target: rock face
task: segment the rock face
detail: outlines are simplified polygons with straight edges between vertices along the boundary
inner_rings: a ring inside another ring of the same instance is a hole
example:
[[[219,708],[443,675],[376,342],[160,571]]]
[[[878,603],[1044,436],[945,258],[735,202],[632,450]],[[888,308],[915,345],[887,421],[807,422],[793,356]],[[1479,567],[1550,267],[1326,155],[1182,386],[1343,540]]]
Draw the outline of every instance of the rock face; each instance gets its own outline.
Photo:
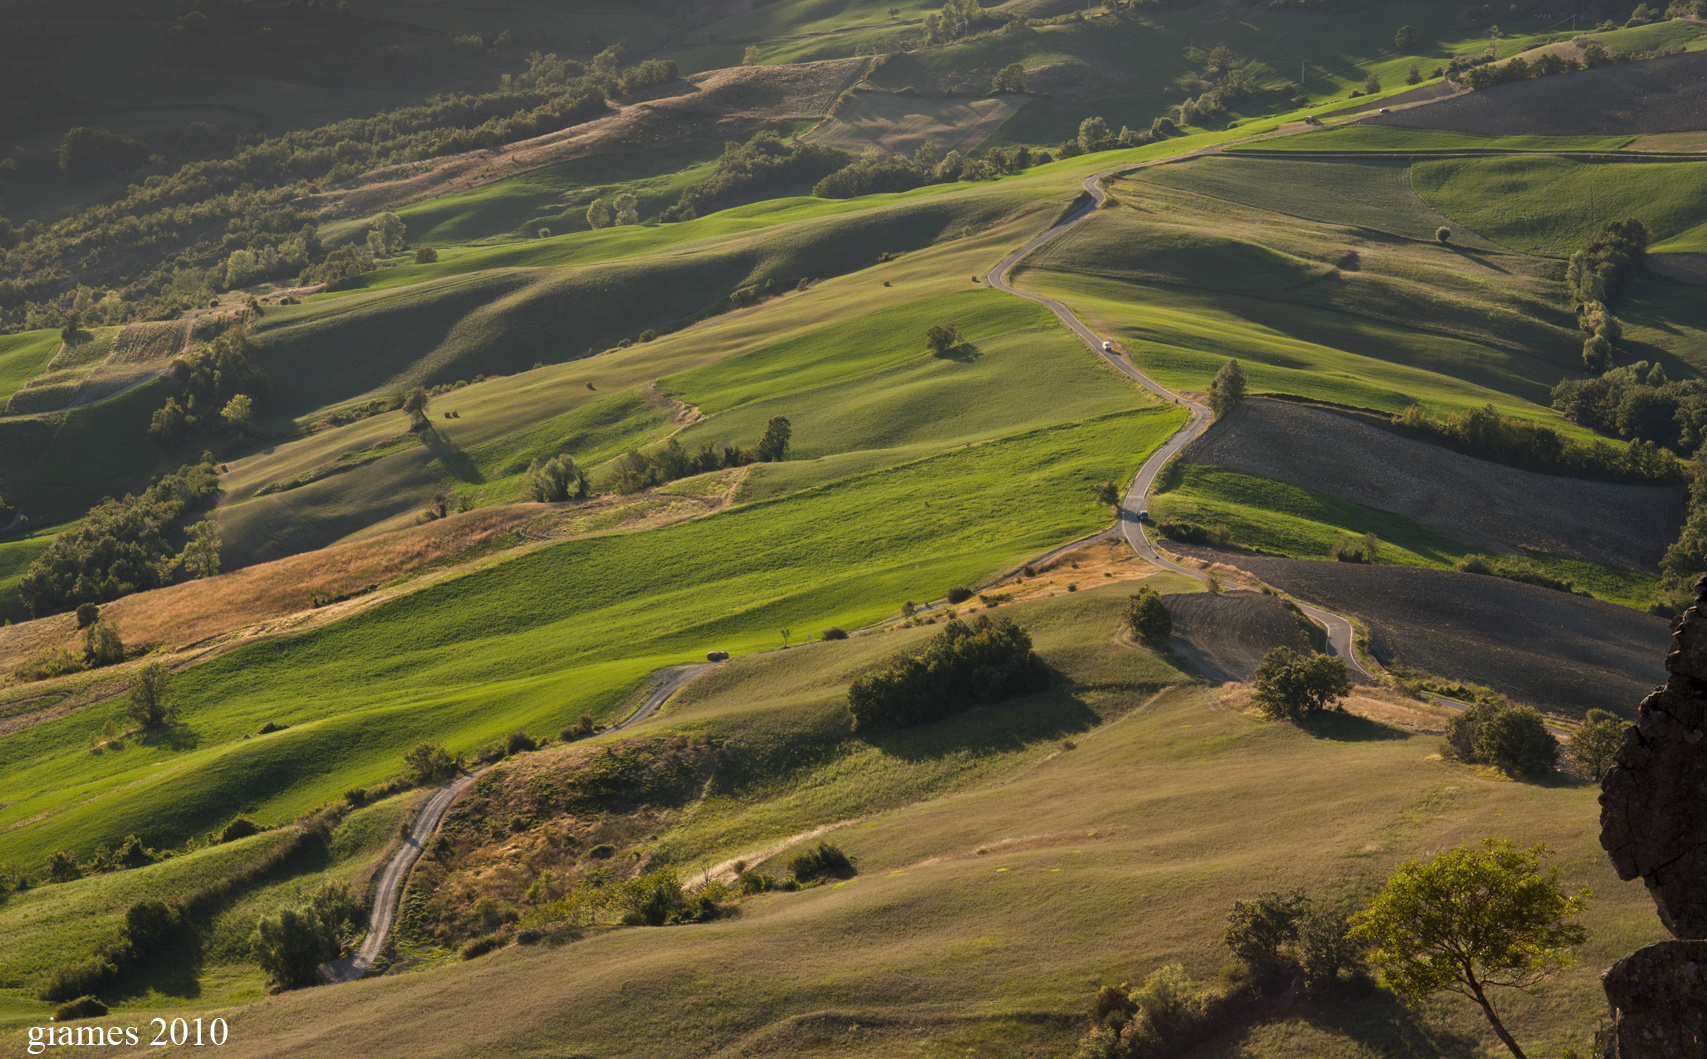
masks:
[[[1698,601],[1674,622],[1674,639],[1665,663],[1671,677],[1641,703],[1636,726],[1627,729],[1616,762],[1602,782],[1601,842],[1622,879],[1642,878],[1655,902],[1661,922],[1679,941],[1650,945],[1614,965],[1602,978],[1615,1020],[1606,1040],[1607,1059],[1659,1059],[1707,1055],[1707,872],[1707,580],[1697,583]]]

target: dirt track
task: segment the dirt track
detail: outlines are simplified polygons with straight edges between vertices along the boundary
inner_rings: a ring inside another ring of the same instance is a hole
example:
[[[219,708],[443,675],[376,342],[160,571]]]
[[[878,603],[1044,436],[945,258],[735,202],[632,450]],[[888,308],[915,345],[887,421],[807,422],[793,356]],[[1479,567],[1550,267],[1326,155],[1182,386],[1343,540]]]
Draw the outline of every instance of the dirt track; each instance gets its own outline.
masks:
[[[1310,645],[1294,614],[1277,597],[1251,592],[1237,592],[1220,594],[1200,593],[1169,595],[1163,597],[1175,624],[1169,646],[1195,670],[1214,682],[1250,682],[1264,654],[1278,646],[1287,646],[1299,651],[1307,651]]]
[[[1700,129],[1707,106],[1707,52],[1692,53],[1522,81],[1464,94],[1412,110],[1400,110],[1366,119],[1373,124],[1458,131],[1487,135],[1635,135]]]
[[[1237,555],[1191,546],[1176,546],[1179,552],[1235,565],[1288,592],[1355,616],[1370,628],[1377,659],[1393,659],[1436,675],[1482,683],[1538,708],[1579,716],[1590,708],[1613,710],[1629,717],[1642,696],[1666,677],[1662,661],[1671,640],[1668,621],[1609,603],[1492,577],[1443,571]]]
[[[1539,474],[1481,460],[1395,433],[1372,423],[1321,407],[1257,399],[1248,401],[1185,450],[1183,459],[1276,480],[1402,516],[1463,543],[1507,551],[1528,548],[1566,557],[1652,571],[1683,522],[1684,488],[1621,485]]]

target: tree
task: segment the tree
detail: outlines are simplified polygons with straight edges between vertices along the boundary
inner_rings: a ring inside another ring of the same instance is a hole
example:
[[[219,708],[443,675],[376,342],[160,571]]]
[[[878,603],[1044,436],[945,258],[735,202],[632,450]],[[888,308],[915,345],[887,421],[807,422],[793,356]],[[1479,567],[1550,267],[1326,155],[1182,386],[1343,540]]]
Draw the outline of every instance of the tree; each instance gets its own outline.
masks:
[[[1408,24],[1400,27],[1395,35],[1394,44],[1396,51],[1402,54],[1414,53],[1421,39],[1419,31],[1413,26]]]
[[[1223,418],[1237,407],[1246,394],[1247,379],[1235,358],[1225,363],[1212,381],[1210,389],[1210,404],[1214,417],[1218,419]]]
[[[420,742],[405,753],[404,758],[407,773],[412,781],[420,785],[428,785],[440,783],[454,775],[457,770],[457,763],[442,746],[428,742]]]
[[[178,702],[171,673],[163,663],[148,663],[140,669],[132,683],[125,707],[126,716],[140,727],[145,728],[174,723],[178,716]]]
[[[116,626],[108,621],[96,621],[84,630],[84,659],[92,668],[116,664],[125,660],[126,650]]]
[[[1027,90],[1027,76],[1022,64],[1016,62],[1008,65],[999,70],[993,79],[990,91],[992,95],[999,94],[1024,94]]]
[[[789,420],[780,414],[769,419],[766,430],[757,447],[758,458],[762,462],[783,462],[791,437],[791,425]]]
[[[1270,651],[1259,666],[1253,681],[1255,702],[1268,716],[1296,721],[1328,708],[1351,692],[1352,687],[1344,659],[1325,655],[1301,654],[1283,646]]]
[[[1445,226],[1441,226],[1436,228],[1435,237],[1437,242],[1441,245],[1445,245],[1449,244],[1452,237],[1451,229]]]
[[[1612,366],[1612,343],[1601,334],[1593,334],[1585,341],[1582,356],[1584,364],[1588,371],[1597,375],[1605,373]]]
[[[417,386],[408,391],[401,409],[410,417],[412,431],[419,432],[426,430],[429,425],[427,415],[430,398],[423,388]]]
[[[64,850],[58,850],[49,854],[46,859],[50,880],[57,883],[71,881],[82,877],[83,873],[73,854]]]
[[[293,989],[318,984],[318,966],[335,956],[335,951],[312,908],[286,908],[276,916],[262,917],[249,939],[257,961],[277,990]]]
[[[374,223],[374,229],[381,237],[382,249],[387,252],[394,252],[404,247],[406,227],[404,222],[393,213],[385,212]]]
[[[590,484],[584,472],[580,471],[572,457],[564,454],[543,462],[537,459],[533,460],[527,472],[527,487],[529,498],[535,502],[553,503],[566,501],[571,498],[582,499],[590,493]]]
[[[1097,503],[1107,506],[1111,506],[1119,503],[1120,498],[1118,486],[1112,481],[1106,481],[1093,487],[1094,497]]]
[[[1406,78],[1406,84],[1412,86],[1420,84],[1424,79],[1420,71],[1418,64],[1412,63],[1409,68]]]
[[[63,319],[60,332],[62,341],[68,345],[77,343],[82,338],[82,317],[77,311],[73,310],[66,313]]]
[[[416,264],[425,264],[436,263],[439,259],[438,252],[434,248],[427,246],[421,246],[416,249],[414,259]]]
[[[1558,744],[1539,712],[1529,706],[1515,706],[1498,712],[1482,726],[1478,736],[1478,753],[1481,758],[1515,777],[1540,775],[1555,769],[1557,762]]]
[[[184,550],[180,557],[185,570],[197,579],[215,576],[220,572],[222,540],[217,522],[211,516],[194,524],[190,529]]]
[[[617,195],[614,201],[615,217],[615,224],[619,226],[639,224],[639,219],[638,209],[639,205],[639,198],[627,192]]]
[[[1572,897],[1561,888],[1556,867],[1542,871],[1540,864],[1550,851],[1544,844],[1520,851],[1509,840],[1486,838],[1479,849],[1461,846],[1424,861],[1402,863],[1367,909],[1354,917],[1351,936],[1375,946],[1371,960],[1381,968],[1382,982],[1415,1005],[1440,992],[1454,992],[1475,1002],[1515,1059],[1526,1057],[1499,1018],[1488,992],[1495,988],[1525,989],[1574,961],[1566,949],[1587,939],[1586,929],[1568,921],[1582,912],[1591,892],[1585,888]]]
[[[586,213],[586,220],[591,229],[600,229],[611,226],[613,219],[612,213],[610,209],[602,198],[596,198],[590,204]]]
[[[1583,772],[1598,781],[1614,763],[1616,754],[1622,742],[1625,724],[1621,719],[1608,711],[1592,709],[1587,712],[1585,723],[1573,734],[1570,744],[1570,753],[1573,760]]]
[[[957,325],[938,324],[929,326],[927,332],[927,348],[933,353],[942,353],[955,348],[963,344],[964,340],[961,330]]]
[[[1168,609],[1158,593],[1153,588],[1145,587],[1127,599],[1123,613],[1123,623],[1134,636],[1151,645],[1158,645],[1166,642],[1172,631],[1172,620]]]
[[[253,413],[253,401],[249,396],[240,393],[232,397],[221,410],[221,418],[225,424],[235,430],[245,431],[252,425]]]
[[[1372,72],[1366,78],[1363,89],[1366,94],[1371,95],[1376,94],[1382,91],[1382,86],[1381,82],[1376,74]]]
[[[1106,120],[1101,117],[1092,117],[1084,120],[1080,125],[1077,142],[1082,151],[1087,153],[1106,149],[1112,140]]]

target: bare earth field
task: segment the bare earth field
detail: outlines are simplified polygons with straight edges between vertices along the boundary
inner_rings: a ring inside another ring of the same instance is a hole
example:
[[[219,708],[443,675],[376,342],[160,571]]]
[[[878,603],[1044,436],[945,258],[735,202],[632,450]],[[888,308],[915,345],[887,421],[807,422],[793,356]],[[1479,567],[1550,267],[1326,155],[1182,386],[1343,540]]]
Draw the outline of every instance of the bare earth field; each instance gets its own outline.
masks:
[[[1593,599],[1491,577],[1447,571],[1248,556],[1185,545],[1169,545],[1179,553],[1240,567],[1271,585],[1322,606],[1354,616],[1368,628],[1378,661],[1397,661],[1440,676],[1484,684],[1543,710],[1580,717],[1588,708],[1600,708],[1631,716],[1640,698],[1666,677],[1662,662],[1671,638],[1667,620]]]
[[[1707,51],[1688,53],[1517,82],[1467,93],[1426,106],[1373,117],[1368,122],[1391,126],[1438,129],[1488,135],[1634,135],[1698,130],[1707,124]]]
[[[773,122],[822,116],[867,67],[865,58],[809,64],[743,67],[711,71],[659,87],[651,98],[632,102],[608,116],[489,151],[479,151],[373,171],[352,188],[333,190],[311,198],[322,218],[358,217],[487,184],[541,167],[589,157],[694,140],[732,140]]]
[[[1253,398],[1184,450],[1184,459],[1275,480],[1400,515],[1463,543],[1509,551],[1526,548],[1564,557],[1652,571],[1683,522],[1684,488],[1621,485],[1534,473],[1463,455],[1325,408]]]
[[[1649,254],[1646,266],[1651,270],[1665,276],[1683,282],[1707,286],[1707,254]]]
[[[1198,593],[1168,595],[1163,597],[1175,625],[1169,645],[1177,655],[1212,682],[1250,682],[1265,653],[1280,645],[1303,651],[1309,649],[1308,641],[1294,614],[1277,597],[1253,592],[1231,592],[1222,594]]]
[[[1023,95],[975,99],[910,97],[881,92],[857,92],[838,114],[805,137],[809,141],[858,154],[870,147],[908,155],[928,140],[934,140],[944,153],[952,150],[969,153],[1028,101]]]

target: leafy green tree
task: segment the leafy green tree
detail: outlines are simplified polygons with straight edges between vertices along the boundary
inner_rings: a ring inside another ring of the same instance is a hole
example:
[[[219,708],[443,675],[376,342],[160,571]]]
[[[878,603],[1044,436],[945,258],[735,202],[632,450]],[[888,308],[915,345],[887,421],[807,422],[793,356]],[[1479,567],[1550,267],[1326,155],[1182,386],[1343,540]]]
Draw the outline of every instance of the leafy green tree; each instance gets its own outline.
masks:
[[[1365,94],[1371,95],[1376,94],[1382,91],[1382,84],[1378,76],[1372,72],[1366,78],[1363,88]]]
[[[1027,75],[1022,64],[1015,62],[1000,69],[993,79],[990,91],[992,95],[1001,94],[1024,94],[1027,90]]]
[[[312,908],[286,908],[276,916],[262,917],[250,937],[250,945],[261,968],[276,989],[285,990],[315,985],[319,982],[318,966],[335,956],[335,950]]]
[[[1572,759],[1584,773],[1598,780],[1611,768],[1624,736],[1625,722],[1608,711],[1592,709],[1587,712],[1585,723],[1571,736],[1570,751]]]
[[[591,229],[601,229],[611,226],[613,221],[612,211],[602,198],[595,198],[588,207],[586,214],[586,220]]]
[[[761,462],[780,462],[784,460],[791,438],[791,423],[785,416],[775,415],[769,420],[765,433],[758,443],[757,450],[758,457]]]
[[[1591,893],[1587,888],[1569,896],[1560,885],[1557,867],[1542,870],[1541,863],[1550,851],[1544,844],[1520,851],[1509,840],[1488,838],[1477,849],[1462,845],[1427,860],[1402,863],[1367,909],[1353,918],[1351,936],[1375,946],[1370,960],[1380,968],[1383,983],[1416,1005],[1441,992],[1454,992],[1475,1002],[1515,1059],[1526,1057],[1496,1012],[1491,991],[1502,988],[1524,990],[1574,961],[1567,949],[1586,940],[1587,930],[1569,921],[1582,912]]]
[[[638,210],[639,206],[639,199],[632,194],[624,192],[615,197],[614,204],[615,215],[614,222],[618,226],[639,224]]]
[[[1112,481],[1106,481],[1093,487],[1094,497],[1097,503],[1107,506],[1111,506],[1119,503],[1120,499],[1119,489],[1116,483]]]
[[[126,655],[126,649],[116,625],[106,621],[96,621],[84,630],[84,659],[92,667],[106,666],[124,662]]]
[[[429,396],[422,387],[417,386],[408,391],[401,409],[409,416],[412,431],[419,432],[426,430],[429,425],[427,414],[430,402]]]
[[[1231,413],[1241,402],[1246,394],[1247,380],[1236,359],[1230,359],[1225,363],[1211,382],[1209,398],[1212,412],[1217,420]]]
[[[1590,335],[1584,344],[1582,358],[1586,369],[1596,375],[1605,373],[1612,365],[1612,343],[1600,334]]]
[[[929,642],[921,655],[901,655],[880,671],[856,679],[848,691],[848,706],[857,732],[880,731],[936,720],[979,705],[988,705],[1047,689],[1051,674],[1035,654],[1026,631],[1004,619],[994,621],[981,613],[973,623],[953,619]]]
[[[155,662],[145,665],[138,671],[132,683],[125,707],[126,716],[139,727],[148,728],[174,723],[178,718],[179,706],[172,675],[164,664]]]
[[[1477,743],[1478,757],[1515,777],[1532,777],[1552,771],[1557,766],[1558,744],[1539,712],[1529,706],[1516,706],[1499,711],[1481,726]]]
[[[253,401],[249,396],[240,393],[232,397],[221,410],[220,416],[225,425],[237,431],[246,431],[251,427],[254,413]]]
[[[960,328],[956,325],[942,324],[934,324],[927,329],[927,348],[933,353],[942,353],[964,344],[964,338]]]
[[[60,333],[63,342],[69,345],[77,343],[83,336],[81,314],[74,310],[66,313],[62,322]]]
[[[1452,236],[1451,229],[1445,226],[1441,226],[1436,229],[1435,236],[1437,243],[1444,246],[1450,243]]]
[[[415,252],[414,259],[416,264],[425,264],[436,263],[439,259],[439,255],[436,249],[429,246],[419,246]]]
[[[1300,653],[1282,645],[1270,651],[1257,669],[1253,683],[1255,703],[1270,717],[1297,721],[1327,709],[1351,692],[1352,685],[1344,660],[1338,657]]]
[[[190,529],[185,547],[180,557],[184,569],[194,578],[201,579],[217,575],[221,568],[221,551],[223,543],[217,522],[211,517],[196,522]]]
[[[1396,51],[1402,54],[1413,53],[1421,41],[1420,32],[1413,26],[1408,24],[1400,27],[1395,35],[1394,44]]]
[[[1408,70],[1406,78],[1406,84],[1412,86],[1420,84],[1424,79],[1417,63],[1412,63]]]
[[[407,776],[418,785],[432,785],[444,782],[457,772],[457,763],[441,745],[421,741],[404,754]]]
[[[393,252],[401,250],[405,244],[406,224],[392,212],[384,212],[374,223],[373,230],[380,234],[382,251]]]
[[[1081,122],[1077,139],[1078,144],[1082,151],[1088,153],[1106,149],[1113,141],[1106,120],[1101,117],[1090,117]]]
[[[530,499],[537,502],[550,503],[562,502],[572,498],[583,499],[590,493],[590,484],[586,475],[577,466],[574,460],[566,453],[546,461],[532,460],[527,473],[527,491]]]
[[[83,872],[73,854],[64,850],[58,850],[49,854],[46,859],[50,880],[56,883],[71,881],[82,877]]]
[[[1146,586],[1128,598],[1123,611],[1123,623],[1132,634],[1144,642],[1154,645],[1165,643],[1172,631],[1172,619],[1165,603],[1154,589]]]

